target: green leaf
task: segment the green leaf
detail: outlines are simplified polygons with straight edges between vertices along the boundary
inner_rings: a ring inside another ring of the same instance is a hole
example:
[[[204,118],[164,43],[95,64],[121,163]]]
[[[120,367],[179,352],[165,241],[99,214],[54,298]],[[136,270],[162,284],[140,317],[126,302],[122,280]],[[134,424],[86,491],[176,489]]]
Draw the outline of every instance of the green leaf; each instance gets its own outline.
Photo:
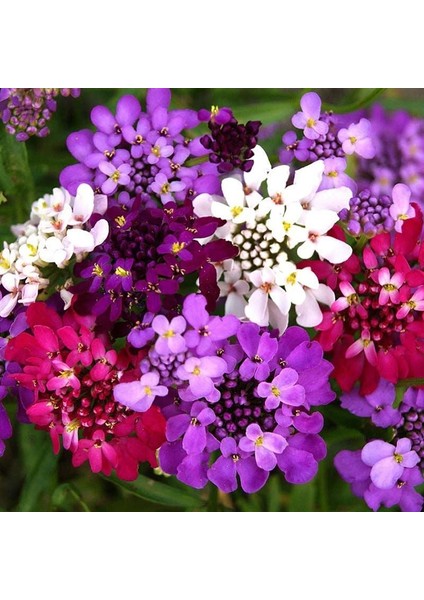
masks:
[[[340,114],[352,112],[360,109],[364,108],[370,104],[381,94],[386,91],[387,88],[376,88],[371,90],[368,94],[354,102],[350,103],[351,104],[340,105],[325,103],[323,105],[324,110],[332,110]]]
[[[277,475],[270,478],[266,488],[267,494],[267,512],[279,512],[281,509],[281,476]]]
[[[69,510],[68,508],[70,499],[75,503],[81,508],[83,512],[90,512],[90,510],[86,503],[83,500],[78,490],[73,484],[69,483],[65,483],[58,486],[54,491],[52,497],[52,504],[53,508],[61,508],[65,510]]]
[[[112,475],[113,476],[103,478],[113,483],[129,493],[150,502],[166,506],[189,510],[200,509],[204,503],[198,492],[194,491],[185,490],[153,480],[143,475],[139,475],[138,480],[131,482],[123,481]]]
[[[268,124],[283,122],[291,116],[296,106],[296,101],[290,100],[292,101],[276,101],[240,106],[233,106],[233,112],[238,121],[244,123],[250,120],[257,120],[261,121],[263,125],[270,125]]]
[[[288,508],[288,512],[312,512],[315,510],[316,496],[317,493],[315,480],[302,485],[294,485],[290,497]]]
[[[32,458],[24,450],[23,455],[26,476],[17,507],[17,511],[27,512],[39,509],[39,500],[42,495],[46,493],[50,495],[52,491],[57,485],[57,465],[58,457],[52,453],[50,437],[45,434],[43,442],[34,447]]]

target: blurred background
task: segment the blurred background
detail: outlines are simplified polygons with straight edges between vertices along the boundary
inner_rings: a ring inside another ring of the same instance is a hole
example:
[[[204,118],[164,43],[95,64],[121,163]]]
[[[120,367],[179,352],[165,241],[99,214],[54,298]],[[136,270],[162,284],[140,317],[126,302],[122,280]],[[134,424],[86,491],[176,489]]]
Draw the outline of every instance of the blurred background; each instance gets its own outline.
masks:
[[[332,405],[323,408],[326,424],[323,436],[328,446],[328,456],[320,465],[318,476],[311,483],[300,486],[290,486],[284,482],[282,475],[273,474],[264,489],[250,497],[240,492],[229,495],[218,494],[213,487],[198,492],[182,485],[173,478],[153,473],[150,468],[145,468],[139,480],[132,484],[111,482],[92,473],[86,464],[76,470],[71,466],[70,453],[63,452],[58,456],[53,455],[49,438],[45,433],[34,430],[32,426],[16,425],[13,402],[5,402],[14,424],[14,437],[6,442],[6,451],[0,462],[0,511],[140,511],[211,510],[266,511],[368,511],[364,502],[353,497],[348,485],[339,478],[332,464],[333,457],[340,449],[358,449],[372,434],[372,429],[364,421]],[[83,89],[78,99],[58,97],[58,107],[49,124],[50,134],[47,138],[32,138],[24,144],[16,142],[13,137],[5,134],[0,123],[0,163],[7,164],[12,183],[5,204],[0,197],[0,239],[10,239],[10,225],[26,220],[30,203],[57,186],[59,173],[66,166],[75,162],[66,149],[67,134],[90,126],[90,110],[99,103],[112,109],[121,95],[131,93],[144,101],[146,89]],[[297,111],[301,95],[310,90],[290,89],[177,89],[173,90],[172,104],[174,108],[208,108],[212,105],[230,106],[239,121],[259,120],[263,123],[261,144],[273,160],[277,160],[282,134],[291,128],[290,117]],[[323,100],[325,108],[339,113],[350,112],[376,101],[391,111],[401,109],[424,119],[424,90],[317,89]]]

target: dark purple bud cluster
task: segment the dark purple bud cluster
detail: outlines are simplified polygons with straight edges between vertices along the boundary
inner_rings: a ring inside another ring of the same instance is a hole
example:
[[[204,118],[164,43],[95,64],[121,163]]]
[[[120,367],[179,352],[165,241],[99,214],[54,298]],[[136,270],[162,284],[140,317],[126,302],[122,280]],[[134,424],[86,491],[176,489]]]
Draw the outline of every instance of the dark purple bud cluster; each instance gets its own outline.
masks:
[[[350,201],[350,208],[342,210],[339,214],[340,219],[346,223],[349,233],[355,236],[359,236],[362,234],[372,237],[383,232],[389,232],[393,230],[395,223],[390,214],[390,207],[394,202],[388,195],[374,196],[369,189],[365,189],[357,195],[352,197]]]

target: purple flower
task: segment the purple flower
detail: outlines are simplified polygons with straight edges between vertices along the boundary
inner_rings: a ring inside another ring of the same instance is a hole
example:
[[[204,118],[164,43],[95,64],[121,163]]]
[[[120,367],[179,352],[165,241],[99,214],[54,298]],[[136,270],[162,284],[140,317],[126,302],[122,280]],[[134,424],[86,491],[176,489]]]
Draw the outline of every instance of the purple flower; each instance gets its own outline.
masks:
[[[357,186],[353,179],[346,174],[345,172],[347,165],[345,158],[335,157],[331,157],[324,160],[324,169],[323,178],[320,186],[320,190],[327,189],[337,188],[345,186],[352,190],[353,193],[356,193]]]
[[[269,476],[269,472],[258,467],[254,457],[247,454],[238,448],[236,441],[232,438],[228,437],[223,439],[220,445],[221,456],[212,464],[207,473],[208,479],[225,493],[231,493],[237,489],[237,475],[239,476],[242,489],[247,493],[254,493],[264,486]]]
[[[168,395],[168,388],[162,385],[158,385],[160,376],[156,373],[146,373],[137,381],[122,383],[117,384],[113,389],[115,401],[137,412],[144,412],[148,410],[157,396],[162,397]]]
[[[163,315],[157,315],[153,320],[151,326],[154,332],[158,334],[158,337],[155,345],[155,349],[158,354],[165,355],[183,353],[186,349],[186,344],[184,339],[181,334],[186,330],[186,322],[183,316],[178,316],[172,319],[171,322]]]
[[[216,389],[213,380],[222,376],[227,370],[227,363],[223,359],[216,356],[205,356],[200,358],[196,357],[191,357],[187,359],[183,365],[178,368],[177,375],[182,381],[188,381],[189,390],[195,399],[206,397],[211,401],[214,401],[216,397]]]
[[[142,321],[137,323],[132,329],[128,335],[128,342],[135,348],[142,348],[147,345],[149,341],[150,341],[154,338],[155,334],[154,330],[151,327],[152,321],[154,317],[153,313],[146,312],[143,316]]]
[[[194,402],[191,407],[190,414],[180,414],[169,418],[167,422],[167,439],[171,442],[175,441],[182,436],[182,446],[187,454],[199,454],[205,449],[207,441],[207,426],[214,422],[216,417],[212,409],[207,407],[206,403],[202,402]]]
[[[277,408],[281,403],[293,406],[299,406],[305,403],[305,391],[303,387],[297,384],[298,378],[298,374],[294,369],[286,368],[281,371],[273,380],[271,383],[261,382],[258,386],[257,392],[260,397],[265,398],[265,407],[269,409]]]
[[[309,92],[304,94],[300,102],[302,110],[294,115],[292,118],[292,124],[296,127],[303,130],[305,135],[308,139],[315,140],[320,136],[326,134],[328,130],[328,124],[321,120],[321,100],[318,94],[314,92]]]
[[[173,146],[167,143],[166,137],[159,137],[150,144],[150,149],[146,151],[147,155],[147,162],[152,165],[157,164],[161,157],[165,158],[169,157],[173,154],[174,150]]]
[[[395,448],[392,444],[379,440],[375,440],[365,445],[361,454],[361,458],[365,464],[371,467],[370,477],[375,486],[381,489],[388,489],[393,487],[402,476],[405,469],[412,468],[419,463],[420,459],[416,452],[411,450],[412,445],[411,440],[404,438],[398,441]]]
[[[375,147],[371,137],[372,126],[368,119],[363,118],[357,123],[353,123],[347,128],[340,129],[338,133],[338,138],[341,143],[344,152],[349,155],[355,153],[364,158],[369,159],[373,158],[375,155]]]
[[[102,192],[107,195],[113,194],[119,185],[126,186],[130,180],[129,174],[131,171],[130,165],[124,164],[117,166],[113,163],[102,161],[99,165],[99,170],[109,177],[101,185]]]
[[[263,432],[259,425],[255,424],[250,424],[246,430],[246,436],[241,439],[239,443],[240,449],[246,452],[254,452],[256,462],[258,467],[266,471],[272,471],[277,463],[276,454],[281,454],[288,444],[284,437],[275,433]]]
[[[133,284],[132,271],[133,259],[119,259],[115,264],[113,273],[108,277],[107,277],[105,285],[108,290],[112,290],[118,291],[122,290],[129,292],[132,288]]]
[[[371,417],[372,422],[376,425],[384,428],[396,425],[401,421],[401,415],[399,410],[394,409],[392,405],[395,399],[395,389],[394,385],[384,379],[380,379],[378,386],[373,392],[364,396],[360,395],[358,390],[355,389],[348,393],[344,393],[341,397],[341,406],[357,416],[364,417]]]
[[[238,340],[242,348],[247,355],[240,367],[240,375],[247,380],[254,378],[258,381],[263,381],[269,376],[270,370],[269,361],[273,358],[277,351],[278,343],[276,339],[271,337],[269,333],[260,334],[260,328],[256,324],[250,323],[243,323],[238,330],[237,335]]]
[[[186,187],[184,182],[178,181],[169,182],[167,176],[161,172],[156,175],[154,182],[151,186],[152,191],[158,194],[163,204],[170,202],[175,202],[173,195],[172,197],[172,192],[177,192],[182,191]]]

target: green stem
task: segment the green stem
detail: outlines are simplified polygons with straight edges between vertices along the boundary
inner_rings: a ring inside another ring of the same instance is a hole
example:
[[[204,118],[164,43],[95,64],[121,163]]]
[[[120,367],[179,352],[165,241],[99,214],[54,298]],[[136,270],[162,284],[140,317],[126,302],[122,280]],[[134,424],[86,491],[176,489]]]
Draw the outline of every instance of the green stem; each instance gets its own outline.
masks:
[[[205,155],[203,156],[194,158],[186,161],[185,166],[190,167],[199,165],[204,163],[208,161],[209,159],[209,155]]]
[[[207,512],[217,512],[218,510],[218,489],[215,485],[211,484],[209,491],[208,501],[207,506]]]
[[[325,461],[321,461],[318,476],[318,484],[319,504],[321,512],[329,512],[329,504],[327,484],[327,467]]]
[[[388,88],[375,88],[365,97],[352,103],[344,105],[338,105],[340,106],[325,103],[323,106],[324,110],[330,110],[335,111],[340,114],[345,113],[353,112],[359,109],[367,106],[376,99],[379,95],[383,93]]]
[[[369,239],[367,236],[363,235],[361,235],[359,239],[357,239],[355,246],[355,251],[361,252],[365,246],[369,241]]]

